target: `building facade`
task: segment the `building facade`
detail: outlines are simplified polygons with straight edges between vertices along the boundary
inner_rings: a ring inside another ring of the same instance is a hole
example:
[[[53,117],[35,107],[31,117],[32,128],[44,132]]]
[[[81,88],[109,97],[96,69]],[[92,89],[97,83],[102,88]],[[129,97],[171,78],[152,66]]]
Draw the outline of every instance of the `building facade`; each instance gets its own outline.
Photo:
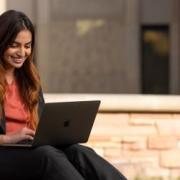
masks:
[[[180,2],[177,0],[102,0],[95,1],[73,0],[30,0],[26,1],[22,0],[2,0],[4,9],[14,9],[21,10],[27,13],[35,24],[37,33],[36,62],[40,72],[43,88],[45,92],[60,93],[130,93],[179,94],[180,92],[180,56],[179,52],[180,46],[180,17],[179,12]]]

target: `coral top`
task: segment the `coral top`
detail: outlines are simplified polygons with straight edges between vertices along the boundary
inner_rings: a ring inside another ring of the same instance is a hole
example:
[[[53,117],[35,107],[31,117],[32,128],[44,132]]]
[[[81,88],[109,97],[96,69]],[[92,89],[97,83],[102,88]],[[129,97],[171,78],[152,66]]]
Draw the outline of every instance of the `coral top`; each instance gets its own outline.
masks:
[[[4,104],[4,108],[6,120],[6,133],[7,133],[19,130],[23,128],[24,127],[28,126],[29,122],[29,118],[27,109],[25,107],[24,103],[23,103],[20,95],[18,86],[15,80],[7,87],[5,94]]]

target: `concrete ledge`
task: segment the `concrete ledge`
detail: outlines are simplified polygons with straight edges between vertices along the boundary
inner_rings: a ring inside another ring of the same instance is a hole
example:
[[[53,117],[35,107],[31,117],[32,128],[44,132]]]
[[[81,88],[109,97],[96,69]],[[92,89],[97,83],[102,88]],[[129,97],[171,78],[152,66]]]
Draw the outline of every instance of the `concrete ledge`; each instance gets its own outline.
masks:
[[[86,100],[97,100],[95,99],[101,100],[101,103],[99,111],[108,112],[138,112],[180,112],[180,96],[176,95],[149,95],[129,94],[53,94],[45,93],[44,95],[46,103],[47,102],[61,102],[65,101]]]

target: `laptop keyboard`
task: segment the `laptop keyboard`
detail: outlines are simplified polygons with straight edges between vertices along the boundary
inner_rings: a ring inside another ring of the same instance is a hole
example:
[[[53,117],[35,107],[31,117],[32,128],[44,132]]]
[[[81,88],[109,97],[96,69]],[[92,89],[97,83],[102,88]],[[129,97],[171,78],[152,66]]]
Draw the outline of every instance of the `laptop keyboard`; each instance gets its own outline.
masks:
[[[20,141],[16,144],[32,144],[32,140],[21,140],[23,141]]]

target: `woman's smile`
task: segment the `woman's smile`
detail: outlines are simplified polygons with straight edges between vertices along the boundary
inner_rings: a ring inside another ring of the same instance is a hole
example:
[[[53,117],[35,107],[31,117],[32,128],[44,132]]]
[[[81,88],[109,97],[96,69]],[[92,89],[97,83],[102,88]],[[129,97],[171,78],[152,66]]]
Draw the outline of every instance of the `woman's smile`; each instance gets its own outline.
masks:
[[[24,63],[24,62],[26,58],[27,57],[19,57],[21,58],[17,57],[11,56],[11,60],[12,59],[14,63],[21,64],[19,63]]]

